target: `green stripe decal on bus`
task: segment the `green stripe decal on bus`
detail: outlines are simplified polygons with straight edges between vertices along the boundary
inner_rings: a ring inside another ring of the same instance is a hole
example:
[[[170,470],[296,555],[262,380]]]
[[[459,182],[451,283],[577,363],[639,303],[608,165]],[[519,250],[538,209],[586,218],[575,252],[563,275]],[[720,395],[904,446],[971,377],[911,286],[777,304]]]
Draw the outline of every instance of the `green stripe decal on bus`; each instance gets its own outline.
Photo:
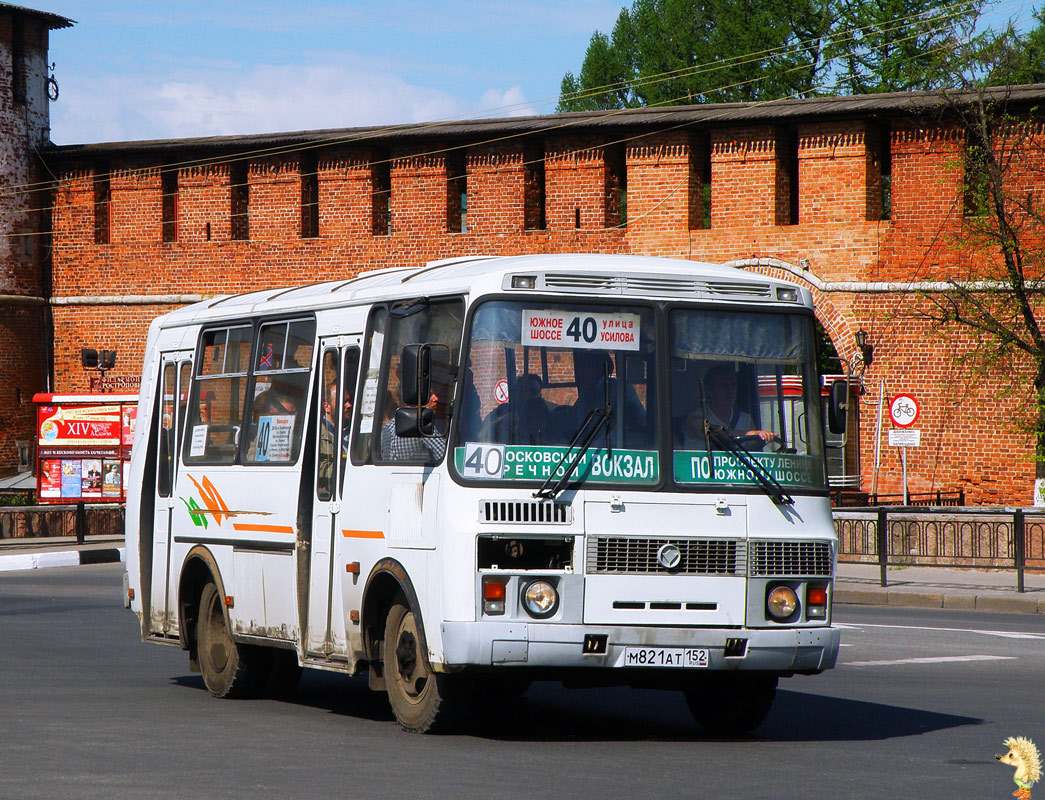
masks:
[[[707,451],[675,451],[673,455],[674,476],[677,483],[692,484],[728,484],[751,485],[758,482],[745,465],[733,454],[720,451],[714,451],[714,478],[712,474],[711,462]],[[777,482],[783,486],[815,485],[819,482],[818,473],[819,461],[815,457],[780,453],[751,453],[750,457],[762,465]]]
[[[571,463],[576,451],[572,451],[566,459],[561,458],[569,449],[562,446],[524,446],[469,443],[455,449],[455,463],[457,470],[463,477],[492,480],[547,480],[562,459],[562,463],[555,472],[556,477],[561,476]],[[632,483],[653,484],[659,480],[658,452],[650,450],[615,449],[611,451],[593,448],[585,452],[571,479],[596,483]]]

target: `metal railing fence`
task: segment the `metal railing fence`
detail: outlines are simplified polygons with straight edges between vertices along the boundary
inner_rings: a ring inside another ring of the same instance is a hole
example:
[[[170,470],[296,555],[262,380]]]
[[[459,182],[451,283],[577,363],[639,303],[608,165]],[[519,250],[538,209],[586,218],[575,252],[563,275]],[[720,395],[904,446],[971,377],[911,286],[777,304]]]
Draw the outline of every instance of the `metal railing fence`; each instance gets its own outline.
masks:
[[[82,502],[75,504],[38,506],[16,506],[0,507],[0,539],[12,539],[75,536],[78,543],[82,543],[87,535],[122,535],[124,531],[124,506],[119,504],[107,504],[87,505]]]
[[[875,508],[836,508],[833,513],[836,532],[839,540],[839,561],[877,564],[880,568],[880,585],[888,586],[887,567],[910,566],[1015,570],[1018,592],[1024,592],[1024,574],[1026,569],[1045,569],[1045,509],[999,508],[928,508],[905,506],[889,507],[882,506]]]

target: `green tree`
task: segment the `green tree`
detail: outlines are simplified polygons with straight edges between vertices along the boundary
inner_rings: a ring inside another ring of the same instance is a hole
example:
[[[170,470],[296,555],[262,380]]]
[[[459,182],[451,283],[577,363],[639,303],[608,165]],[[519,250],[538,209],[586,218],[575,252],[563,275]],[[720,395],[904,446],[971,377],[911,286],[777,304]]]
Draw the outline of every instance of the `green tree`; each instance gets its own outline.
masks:
[[[861,94],[933,89],[947,86],[954,67],[953,62],[956,51],[971,36],[977,20],[980,0],[969,0],[955,5],[934,0],[837,0],[837,30],[827,56],[835,62],[838,76],[835,90],[841,94]]]
[[[987,68],[986,84],[995,86],[1009,84],[1014,85],[1040,83],[1045,82],[1045,7],[1038,9],[1034,16],[1036,26],[1022,35],[1011,21],[1001,33],[985,35],[982,49],[977,58]]]
[[[563,79],[558,111],[618,108],[646,105],[766,100],[811,91],[823,69],[824,40],[831,24],[830,0],[786,0],[782,3],[771,3],[766,0],[635,0],[630,9],[622,9],[610,37],[598,32],[591,39],[578,77],[569,72]]]

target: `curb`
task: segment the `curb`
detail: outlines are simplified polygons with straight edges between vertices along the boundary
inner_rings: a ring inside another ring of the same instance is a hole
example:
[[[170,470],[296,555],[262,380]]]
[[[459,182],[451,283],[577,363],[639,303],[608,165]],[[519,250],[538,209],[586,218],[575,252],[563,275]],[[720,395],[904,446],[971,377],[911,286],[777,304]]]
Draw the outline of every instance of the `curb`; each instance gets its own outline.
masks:
[[[987,612],[1032,614],[1045,613],[1045,599],[1023,596],[998,596],[986,594],[955,593],[931,591],[846,588],[835,588],[834,599],[836,604],[921,608],[930,608],[972,610]]]
[[[51,552],[46,552],[35,554],[23,554],[0,556],[0,572],[15,571],[49,568],[120,562],[125,561],[125,548],[99,548],[93,549]]]

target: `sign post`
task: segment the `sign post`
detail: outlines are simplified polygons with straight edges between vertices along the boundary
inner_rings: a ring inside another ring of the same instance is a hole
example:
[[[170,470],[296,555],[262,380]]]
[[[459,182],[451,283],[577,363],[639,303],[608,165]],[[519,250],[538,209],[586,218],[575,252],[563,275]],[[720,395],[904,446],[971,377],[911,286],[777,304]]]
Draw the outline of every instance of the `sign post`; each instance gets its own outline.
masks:
[[[920,446],[920,430],[911,428],[920,415],[920,406],[916,398],[912,394],[902,393],[892,397],[889,405],[890,419],[899,429],[889,430],[889,446],[899,447],[901,451],[903,490],[903,502],[905,506],[909,504],[909,499],[907,475],[907,460],[906,456],[907,448]]]

